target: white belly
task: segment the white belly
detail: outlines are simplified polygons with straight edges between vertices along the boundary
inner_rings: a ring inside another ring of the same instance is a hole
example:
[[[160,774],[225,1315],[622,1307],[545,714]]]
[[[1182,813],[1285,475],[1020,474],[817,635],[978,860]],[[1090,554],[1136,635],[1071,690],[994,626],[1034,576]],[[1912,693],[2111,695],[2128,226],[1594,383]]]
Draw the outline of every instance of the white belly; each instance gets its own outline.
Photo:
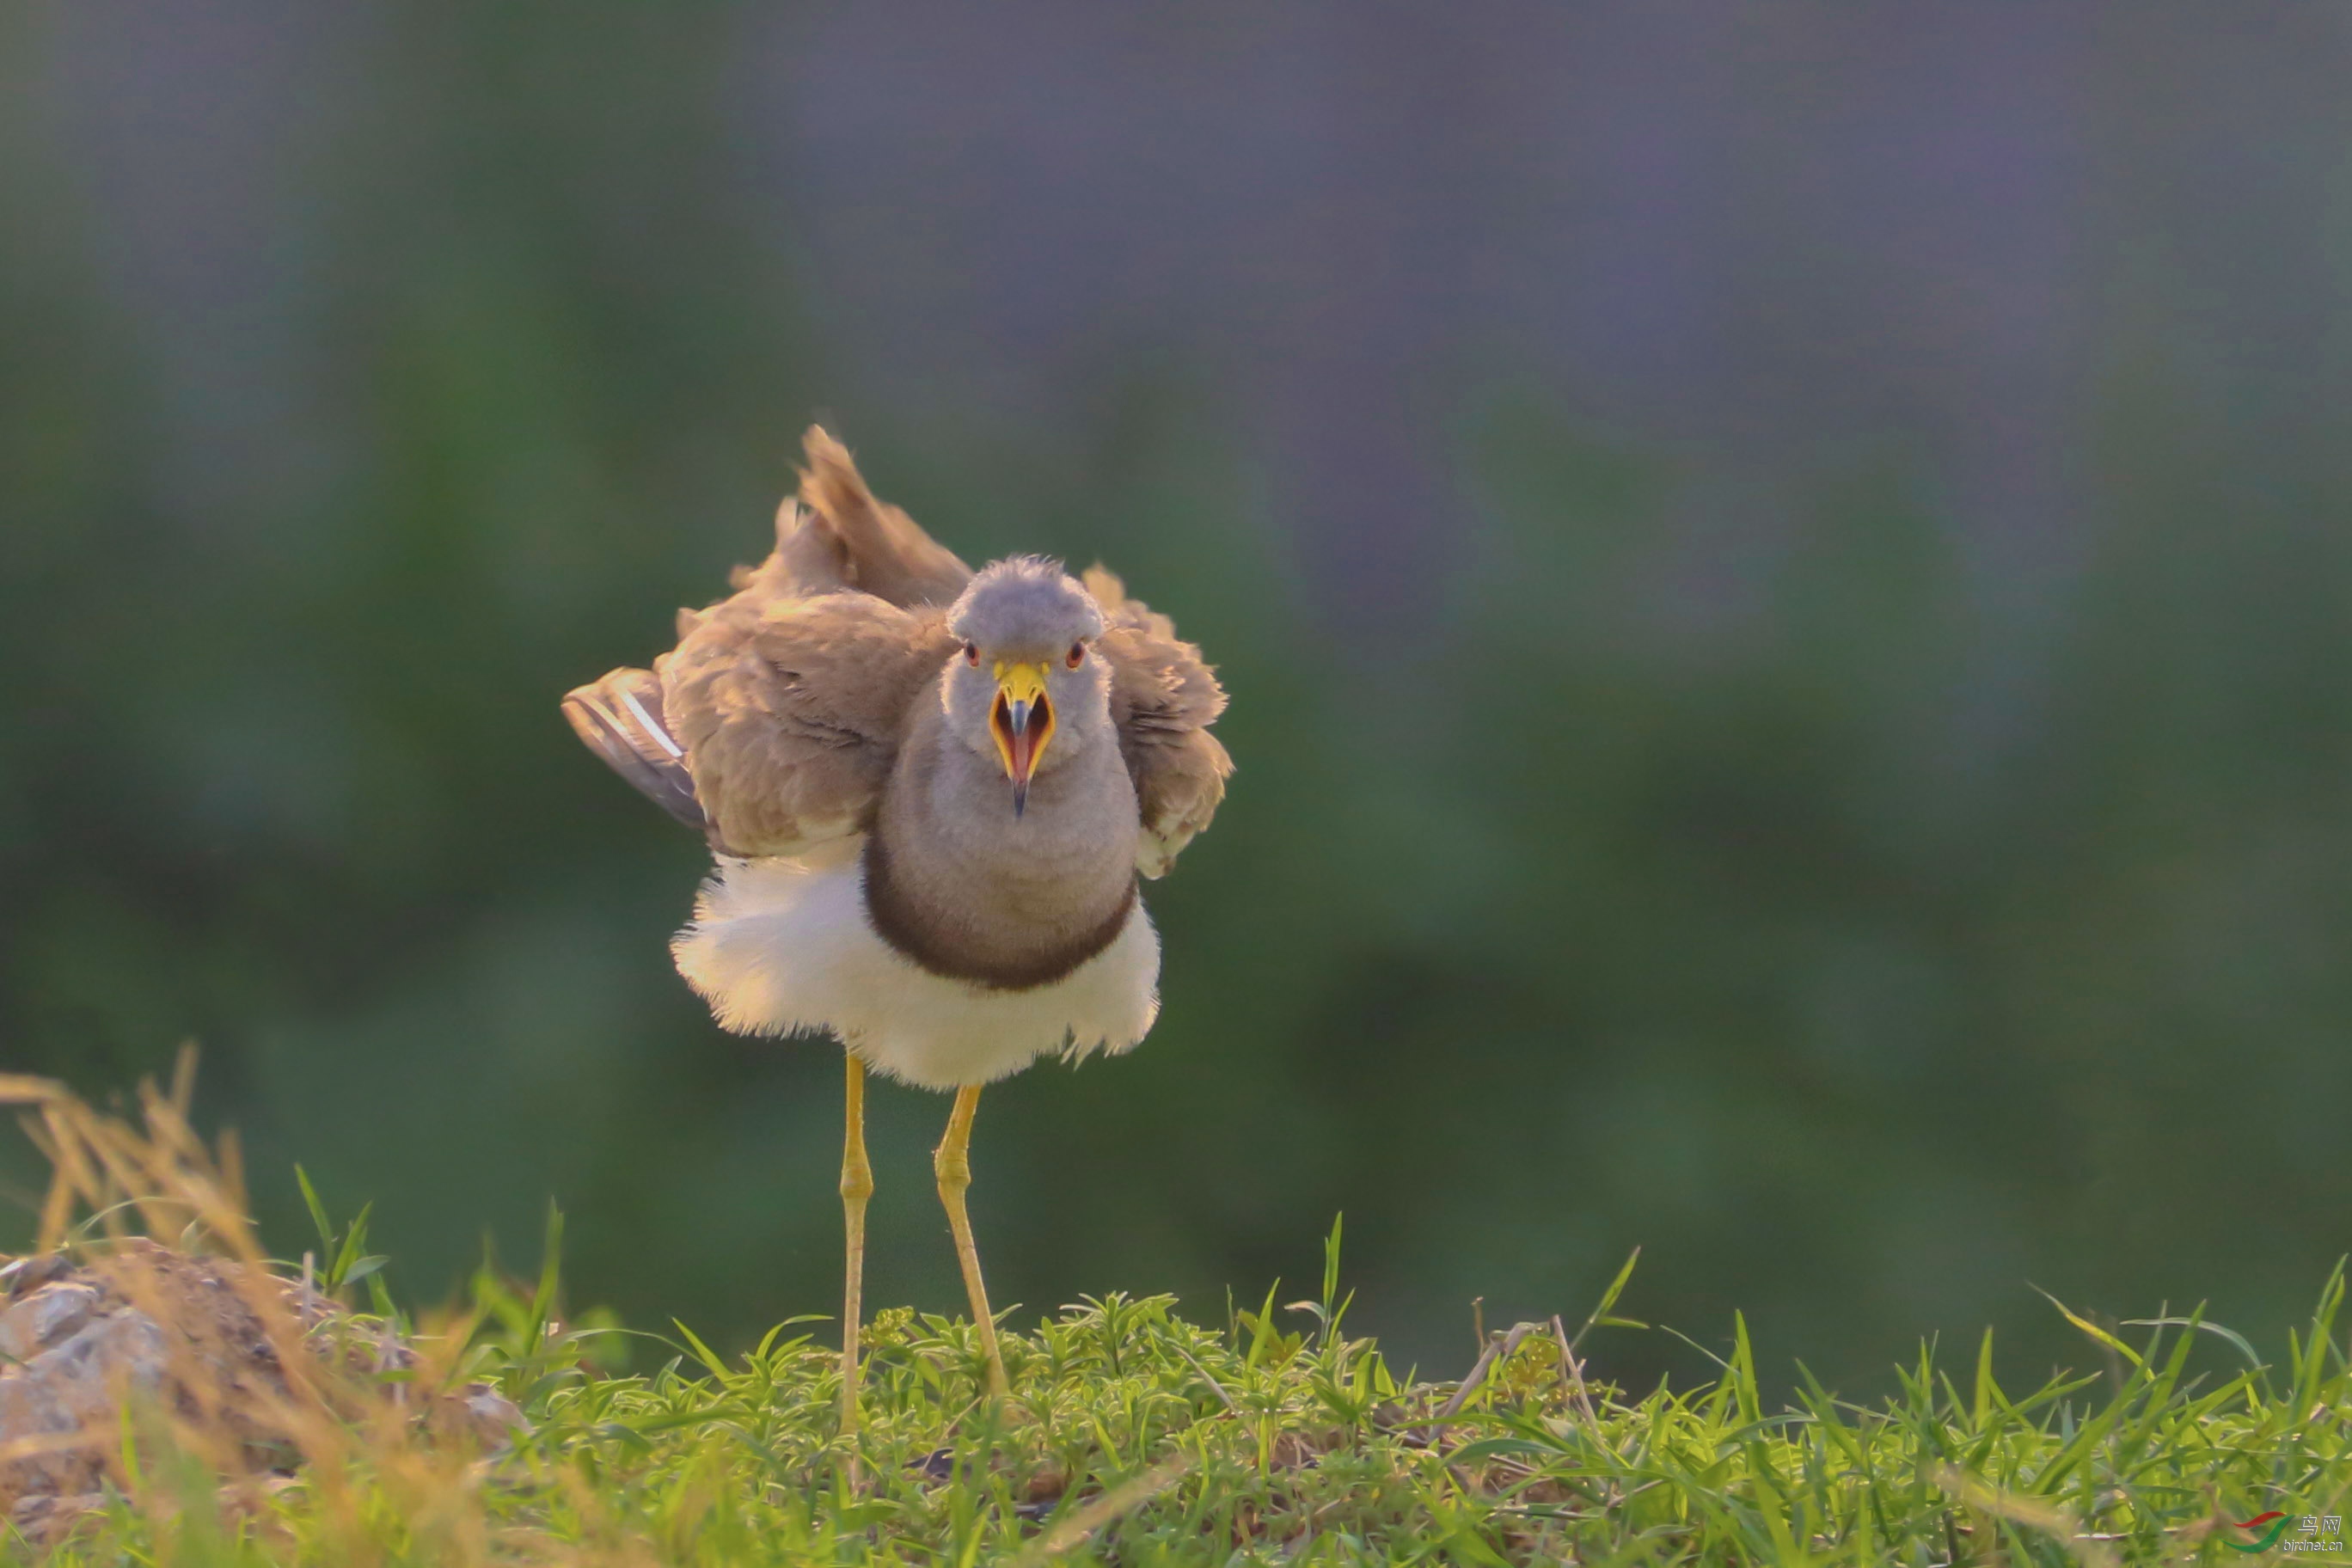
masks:
[[[677,967],[727,1029],[750,1034],[832,1033],[870,1068],[916,1086],[941,1089],[1001,1079],[1050,1052],[1076,1060],[1097,1049],[1117,1055],[1139,1042],[1156,1018],[1159,949],[1156,934],[1139,900],[1111,945],[1056,983],[1013,993],[933,975],[883,942],[864,910],[861,863],[855,841],[847,847],[803,859],[724,860],[701,889],[693,921],[672,941]]]

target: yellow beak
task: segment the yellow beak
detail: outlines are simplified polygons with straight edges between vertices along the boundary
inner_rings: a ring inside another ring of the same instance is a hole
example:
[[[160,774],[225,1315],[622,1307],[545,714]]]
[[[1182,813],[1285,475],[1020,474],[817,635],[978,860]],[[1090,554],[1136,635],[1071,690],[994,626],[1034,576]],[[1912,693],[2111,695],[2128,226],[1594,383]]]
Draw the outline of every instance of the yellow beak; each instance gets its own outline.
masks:
[[[993,668],[1000,690],[991,710],[991,729],[1009,779],[1013,784],[1015,816],[1024,813],[1030,778],[1054,731],[1054,718],[1047,694],[1045,666],[1042,663],[998,663]]]

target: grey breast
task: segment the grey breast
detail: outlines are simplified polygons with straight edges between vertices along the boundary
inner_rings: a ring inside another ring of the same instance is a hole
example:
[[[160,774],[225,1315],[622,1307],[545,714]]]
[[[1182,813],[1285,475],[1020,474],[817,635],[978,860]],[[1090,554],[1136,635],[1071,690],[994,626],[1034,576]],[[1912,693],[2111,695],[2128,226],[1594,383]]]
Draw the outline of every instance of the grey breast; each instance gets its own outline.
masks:
[[[1135,857],[1137,811],[1131,782],[1115,753],[1077,757],[1036,779],[1024,814],[1014,816],[1007,786],[992,760],[973,756],[927,713],[902,748],[863,851],[864,893],[867,917],[880,939],[927,972],[993,990],[1024,990],[1059,982],[1110,945],[1124,929],[1138,901]]]

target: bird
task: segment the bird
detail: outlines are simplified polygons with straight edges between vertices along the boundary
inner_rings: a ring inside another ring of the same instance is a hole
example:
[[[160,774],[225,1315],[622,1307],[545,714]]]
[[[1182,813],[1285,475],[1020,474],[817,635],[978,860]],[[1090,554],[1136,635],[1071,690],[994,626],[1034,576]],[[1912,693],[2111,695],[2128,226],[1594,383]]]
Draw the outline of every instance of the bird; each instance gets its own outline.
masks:
[[[1012,555],[974,571],[895,506],[877,500],[847,449],[820,425],[805,432],[798,489],[778,507],[773,550],[759,566],[735,568],[727,598],[677,615],[677,645],[645,668],[622,667],[564,695],[561,708],[581,740],[628,783],[707,841],[715,864],[671,950],[677,968],[725,1029],[751,1036],[831,1036],[845,1049],[846,1112],[840,1183],[845,1239],[840,1430],[857,1433],[866,1205],[875,1187],[863,1134],[867,1072],[955,1097],[933,1163],[993,1397],[1009,1388],[966,1205],[970,1141],[981,1089],[1048,1056],[1119,1055],[1142,1041],[1159,1013],[1160,944],[1138,882],[1160,878],[1219,808],[1234,763],[1212,730],[1227,697],[1201,651],[1098,564],[1077,577],[1043,555]]]

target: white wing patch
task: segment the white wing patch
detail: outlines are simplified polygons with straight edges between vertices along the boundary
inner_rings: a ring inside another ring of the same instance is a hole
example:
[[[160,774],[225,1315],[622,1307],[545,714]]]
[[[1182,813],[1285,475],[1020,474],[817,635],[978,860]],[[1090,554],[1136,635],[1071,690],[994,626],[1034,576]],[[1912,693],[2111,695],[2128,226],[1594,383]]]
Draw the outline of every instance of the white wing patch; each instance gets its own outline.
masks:
[[[1163,829],[1147,824],[1139,833],[1138,840],[1137,868],[1139,875],[1148,879],[1158,879],[1167,873],[1177,857],[1194,836],[1194,830],[1180,826]]]

